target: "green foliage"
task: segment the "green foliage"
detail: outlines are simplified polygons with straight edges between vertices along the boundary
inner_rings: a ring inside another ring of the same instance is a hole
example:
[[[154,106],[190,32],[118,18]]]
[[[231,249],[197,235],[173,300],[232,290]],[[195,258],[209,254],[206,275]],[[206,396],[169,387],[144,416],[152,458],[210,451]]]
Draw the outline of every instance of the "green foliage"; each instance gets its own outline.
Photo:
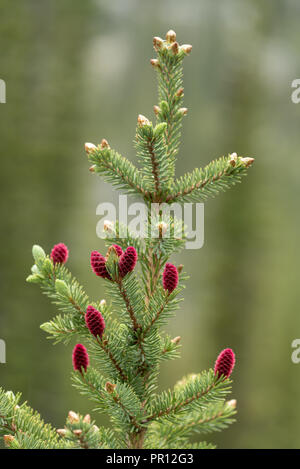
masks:
[[[112,424],[112,430],[97,426],[89,417],[70,412],[64,428],[56,431],[42,421],[39,415],[25,404],[18,408],[19,397],[0,390],[0,431],[6,435],[6,445],[13,448],[146,448],[212,448],[205,442],[189,444],[189,437],[195,433],[208,433],[222,430],[232,423],[236,404],[225,400],[230,390],[230,381],[222,377],[217,379],[212,370],[186,377],[171,390],[156,394],[160,361],[176,359],[179,355],[180,336],[173,339],[161,330],[178,309],[186,276],[179,267],[179,285],[171,293],[163,289],[162,272],[171,255],[184,247],[184,227],[182,223],[164,212],[163,207],[174,202],[181,203],[202,200],[234,185],[247,171],[253,160],[232,155],[215,160],[203,169],[198,169],[175,180],[175,159],[179,148],[181,123],[188,110],[183,108],[182,67],[183,58],[192,50],[190,45],[179,46],[174,31],[168,31],[165,41],[154,37],[154,46],[158,58],[151,61],[158,74],[159,102],[155,109],[157,120],[155,127],[145,116],[139,115],[135,141],[141,170],[113,150],[103,138],[101,145],[85,144],[92,171],[127,193],[141,196],[145,202],[150,223],[145,229],[148,237],[139,240],[125,227],[126,238],[119,238],[120,225],[106,225],[107,246],[117,242],[123,249],[133,245],[138,253],[139,267],[121,278],[118,267],[118,257],[114,249],[109,249],[105,263],[111,279],[104,279],[112,303],[90,301],[83,288],[63,264],[54,264],[41,247],[35,245],[33,249],[34,265],[27,281],[38,284],[59,310],[60,314],[40,326],[52,340],[66,344],[75,338],[83,342],[94,365],[72,375],[73,384],[82,395],[95,403],[95,411],[108,413]],[[85,323],[87,305],[93,305],[105,319],[105,331],[101,338],[91,334]],[[153,202],[157,206],[153,212]]]

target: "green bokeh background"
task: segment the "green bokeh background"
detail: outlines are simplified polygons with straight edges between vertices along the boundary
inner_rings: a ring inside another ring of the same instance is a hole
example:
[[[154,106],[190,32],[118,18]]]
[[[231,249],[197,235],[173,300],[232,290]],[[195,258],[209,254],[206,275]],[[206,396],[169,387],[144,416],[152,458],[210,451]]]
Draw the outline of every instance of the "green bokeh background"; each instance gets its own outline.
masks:
[[[171,27],[176,30],[180,43],[193,43],[193,53],[185,61],[185,104],[190,110],[184,122],[183,139],[177,166],[177,175],[207,163],[213,158],[235,151],[245,156],[256,156],[255,165],[241,185],[205,204],[205,246],[199,251],[184,251],[176,260],[183,263],[191,276],[182,309],[168,327],[172,334],[182,336],[182,359],[163,365],[160,383],[161,389],[173,385],[182,375],[213,366],[217,352],[230,345],[238,355],[232,396],[238,399],[238,422],[225,432],[207,437],[223,448],[293,448],[300,447],[300,366],[291,362],[292,340],[300,337],[299,290],[299,180],[300,106],[291,102],[291,82],[299,76],[300,5],[297,0],[159,0],[84,0],[0,0],[0,76],[7,84],[7,104],[0,104],[1,197],[0,308],[0,338],[7,342],[7,364],[0,364],[0,386],[21,391],[30,404],[41,412],[46,421],[62,427],[68,410],[89,411],[92,407],[70,386],[71,347],[53,346],[38,326],[56,314],[54,309],[36,287],[24,283],[32,264],[31,245],[39,242],[48,252],[56,242],[64,241],[71,251],[69,265],[93,299],[104,297],[103,283],[91,274],[88,255],[92,249],[101,249],[104,243],[96,237],[96,206],[102,201],[117,200],[117,194],[111,187],[89,173],[83,147],[85,141],[99,142],[105,136],[113,147],[134,161],[133,140],[137,114],[142,113],[153,119],[152,105],[157,102],[155,74],[148,62],[153,55],[152,35],[163,35]]]

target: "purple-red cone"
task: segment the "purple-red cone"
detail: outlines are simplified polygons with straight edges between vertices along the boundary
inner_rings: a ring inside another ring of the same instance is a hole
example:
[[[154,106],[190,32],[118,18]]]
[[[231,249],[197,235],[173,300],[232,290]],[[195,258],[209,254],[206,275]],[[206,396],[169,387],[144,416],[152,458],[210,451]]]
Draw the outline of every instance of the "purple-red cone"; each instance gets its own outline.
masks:
[[[163,288],[169,292],[170,294],[177,287],[178,283],[178,273],[177,269],[173,264],[169,263],[167,263],[164,270],[163,275]]]
[[[121,277],[123,277],[127,274],[133,270],[137,262],[137,254],[136,250],[133,246],[129,246],[121,256],[119,262],[119,272]]]
[[[231,374],[233,370],[235,363],[235,355],[232,349],[228,348],[222,351],[219,355],[215,363],[215,367],[214,369],[215,375],[217,375],[221,377],[222,375],[228,378]]]
[[[60,244],[55,245],[52,250],[50,256],[53,261],[54,264],[62,264],[66,263],[69,254],[67,246],[63,243],[58,243]]]
[[[78,344],[74,347],[72,356],[73,366],[74,370],[82,373],[82,367],[86,373],[86,371],[89,364],[89,357],[87,351],[87,350],[82,344]]]
[[[95,274],[100,277],[104,278],[108,278],[110,279],[111,277],[106,268],[106,261],[103,255],[101,254],[97,251],[93,251],[91,254],[91,258],[90,260],[92,269]]]
[[[90,304],[87,308],[85,318],[86,325],[93,336],[98,337],[98,335],[101,339],[105,328],[105,322],[103,317],[99,311],[91,305]]]

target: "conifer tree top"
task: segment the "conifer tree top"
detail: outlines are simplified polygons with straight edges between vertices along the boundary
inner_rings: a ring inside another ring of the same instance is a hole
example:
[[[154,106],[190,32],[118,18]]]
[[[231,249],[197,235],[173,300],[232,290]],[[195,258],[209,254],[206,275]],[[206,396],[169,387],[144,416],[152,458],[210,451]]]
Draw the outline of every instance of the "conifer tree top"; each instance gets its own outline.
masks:
[[[87,276],[96,275],[107,287],[107,299],[92,301],[68,269],[73,257],[64,243],[56,244],[48,256],[38,244],[33,247],[34,265],[27,281],[39,285],[57,308],[60,314],[40,326],[55,343],[73,344],[73,365],[72,382],[84,398],[95,402],[95,413],[107,412],[113,425],[108,429],[96,424],[88,414],[84,416],[69,410],[64,428],[54,429],[48,425],[26,403],[19,406],[20,396],[0,389],[0,431],[8,448],[152,448],[189,448],[202,449],[214,446],[204,442],[190,443],[190,437],[195,433],[207,433],[224,429],[234,421],[236,400],[225,401],[230,390],[230,378],[235,362],[234,352],[228,347],[219,354],[214,369],[184,376],[173,388],[161,393],[157,392],[159,368],[162,361],[178,359],[181,342],[180,335],[172,339],[162,328],[179,308],[184,282],[187,278],[182,265],[176,267],[169,258],[184,247],[184,240],[177,236],[178,224],[176,218],[166,218],[158,211],[156,220],[159,236],[139,239],[126,227],[127,238],[119,238],[119,226],[107,221],[105,228],[108,249],[106,253],[91,248],[91,268]],[[91,166],[90,171],[101,176],[126,193],[142,196],[150,215],[152,204],[198,202],[231,187],[245,175],[254,158],[245,158],[232,153],[180,177],[175,177],[175,161],[179,157],[180,131],[183,119],[187,114],[187,108],[183,106],[183,59],[191,53],[192,45],[178,44],[175,31],[169,30],[165,39],[156,36],[153,40],[156,57],[150,61],[158,76],[158,103],[154,106],[155,124],[143,115],[138,115],[135,142],[139,163],[137,167],[111,147],[105,138],[97,145],[86,143],[85,148]],[[171,227],[171,236],[166,237],[166,231]]]

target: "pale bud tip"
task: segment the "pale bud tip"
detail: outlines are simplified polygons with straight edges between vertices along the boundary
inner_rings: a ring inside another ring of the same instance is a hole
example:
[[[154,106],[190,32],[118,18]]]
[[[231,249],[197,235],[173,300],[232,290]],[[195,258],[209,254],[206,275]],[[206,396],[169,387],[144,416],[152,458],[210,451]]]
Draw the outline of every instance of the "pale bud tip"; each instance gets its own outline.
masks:
[[[241,162],[247,167],[249,167],[253,164],[254,160],[254,158],[247,157],[245,158],[241,158]]]
[[[13,435],[4,435],[3,437],[5,444],[9,446],[10,443],[15,439]]]
[[[110,147],[107,140],[106,139],[102,139],[101,142],[101,146],[100,144],[101,149],[110,148]]]
[[[164,236],[166,233],[168,229],[168,224],[164,222],[159,222],[161,223],[158,223],[157,227],[159,231],[159,234],[162,236]]]
[[[179,111],[183,116],[187,115],[188,111],[188,109],[184,107],[182,108],[180,108]]]
[[[141,127],[147,125],[151,124],[150,123],[150,121],[144,116],[140,114],[138,117],[138,125]]]
[[[83,422],[86,423],[91,423],[91,418],[89,414],[86,414],[84,418],[83,417]]]
[[[106,306],[106,300],[104,299],[103,298],[100,302],[100,306],[104,306],[102,307]]]
[[[171,340],[171,341],[173,344],[178,345],[181,340],[181,337],[179,336],[176,337]]]
[[[233,152],[235,153],[233,153],[229,155],[230,159],[229,160],[229,164],[234,167],[236,166],[236,163],[238,159],[238,157],[237,153]]]
[[[113,222],[109,220],[105,220],[103,226],[103,230],[106,232],[111,232],[109,233],[113,232],[114,227],[114,223]]]
[[[169,30],[166,34],[166,40],[170,43],[172,43],[176,41],[176,34],[174,30]]]
[[[87,154],[88,152],[88,154],[96,150],[98,148],[92,143],[88,142],[86,143],[85,144],[85,150]]]
[[[159,50],[162,46],[163,44],[163,40],[159,37],[154,37],[153,40],[153,45],[155,50]]]
[[[182,49],[185,54],[189,54],[192,50],[192,45],[188,44],[185,44],[181,46],[181,51]]]
[[[151,58],[150,63],[154,68],[158,68],[160,66],[159,63],[158,59],[152,59]]]
[[[157,116],[161,111],[161,108],[159,106],[155,105],[154,104],[153,110],[154,108],[154,112]]]
[[[227,406],[232,408],[235,409],[237,404],[237,403],[236,399],[233,399],[227,402]]]
[[[58,434],[63,437],[66,435],[67,431],[66,429],[58,429],[56,430],[57,434]]]
[[[68,419],[70,423],[74,423],[79,422],[80,418],[79,420],[79,415],[73,411],[69,411],[68,415]]]
[[[77,429],[73,431],[74,435],[75,435],[79,437],[80,437],[82,433],[82,430],[81,429]]]

